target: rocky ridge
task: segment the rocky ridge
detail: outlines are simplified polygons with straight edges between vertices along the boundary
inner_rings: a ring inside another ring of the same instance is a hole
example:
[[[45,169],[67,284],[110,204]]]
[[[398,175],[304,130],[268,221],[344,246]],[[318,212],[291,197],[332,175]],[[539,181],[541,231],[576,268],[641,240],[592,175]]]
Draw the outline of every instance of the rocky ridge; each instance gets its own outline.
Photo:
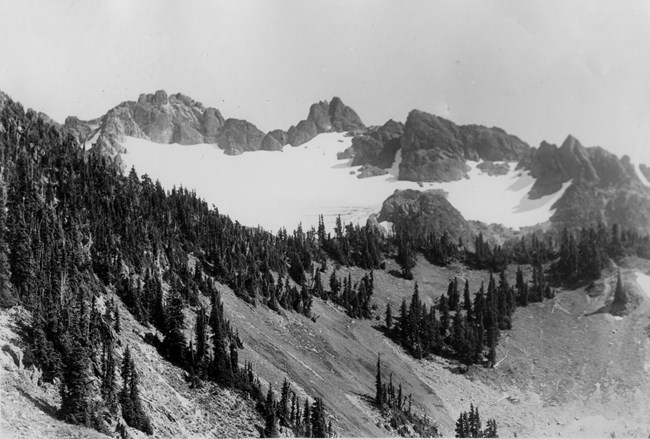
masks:
[[[530,146],[515,136],[508,134],[500,128],[489,128],[477,125],[460,126],[446,119],[414,109],[408,116],[401,141],[402,159],[399,169],[400,180],[445,182],[458,180],[465,177],[469,168],[466,164],[465,160],[518,161],[530,150]]]
[[[203,104],[181,93],[169,95],[163,90],[159,90],[152,94],[141,94],[137,101],[124,102],[108,111],[104,116],[86,121],[70,115],[66,120],[63,128],[80,142],[109,157],[114,157],[126,151],[122,144],[125,136],[146,139],[156,143],[166,144],[175,143],[186,145],[203,143],[216,144],[227,154],[236,155],[249,151],[265,150],[270,151],[281,151],[283,146],[287,144],[298,146],[310,140],[320,133],[353,131],[366,128],[355,111],[343,103],[340,98],[334,97],[331,102],[323,101],[312,105],[307,118],[286,131],[277,129],[265,134],[249,121],[233,118],[225,119],[218,109],[211,107],[204,108]]]
[[[301,121],[296,125],[290,127],[287,134],[288,138],[288,143],[293,146],[298,146],[316,137],[318,134],[330,132],[343,132],[361,130],[365,128],[365,126],[355,111],[343,103],[340,98],[334,97],[331,102],[323,101],[313,104],[310,108],[307,119]]]
[[[307,118],[286,130],[277,129],[265,134],[250,122],[238,119],[225,119],[217,108],[206,107],[189,97],[179,93],[168,96],[166,92],[160,90],[153,94],[141,94],[137,101],[123,102],[98,119],[86,121],[73,117],[66,118],[64,128],[87,146],[113,157],[125,152],[121,142],[125,136],[144,138],[154,142],[187,144],[206,143],[216,144],[227,154],[235,155],[250,151],[281,151],[285,145],[299,146],[323,132],[352,132],[352,146],[339,155],[340,159],[351,159],[351,166],[365,166],[358,177],[382,175],[381,169],[387,169],[394,165],[399,152],[399,179],[426,182],[448,182],[466,178],[469,167],[467,161],[481,161],[481,169],[491,175],[503,175],[508,172],[509,164],[493,162],[518,162],[517,168],[529,171],[536,181],[529,194],[531,200],[555,193],[568,181],[572,184],[555,206],[556,211],[551,220],[554,225],[574,227],[601,222],[608,224],[616,222],[623,226],[650,233],[650,197],[648,188],[642,184],[627,156],[621,159],[599,147],[584,147],[574,136],[568,136],[560,147],[543,141],[538,148],[532,148],[517,137],[499,128],[476,125],[458,125],[441,117],[417,110],[410,111],[405,124],[390,120],[383,125],[366,128],[358,114],[337,97],[311,105]],[[639,171],[650,177],[650,169],[642,165]]]

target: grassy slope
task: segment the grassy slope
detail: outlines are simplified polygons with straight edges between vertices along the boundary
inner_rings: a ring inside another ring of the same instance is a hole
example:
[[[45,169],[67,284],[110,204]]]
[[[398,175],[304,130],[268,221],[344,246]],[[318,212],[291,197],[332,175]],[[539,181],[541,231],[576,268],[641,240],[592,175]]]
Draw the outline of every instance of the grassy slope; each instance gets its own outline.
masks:
[[[414,360],[376,329],[384,320],[352,320],[338,307],[315,299],[312,312],[318,317],[316,322],[294,313],[274,313],[263,307],[253,308],[235,297],[230,288],[220,286],[228,314],[246,344],[239,361],[251,360],[264,383],[271,382],[277,391],[286,375],[300,396],[322,396],[337,432],[344,436],[390,436],[396,433],[377,425],[378,416],[367,401],[374,393],[376,355],[381,352],[384,374],[393,371],[407,393],[412,393],[416,412],[425,412],[439,422],[443,434],[452,436],[455,418],[472,403],[480,405],[482,416],[498,419],[500,436],[610,436],[648,435],[650,427],[647,417],[649,387],[646,370],[650,370],[650,350],[646,328],[650,323],[650,305],[634,285],[634,272],[650,270],[650,261],[630,260],[622,272],[637,308],[620,321],[607,314],[591,314],[610,299],[616,281],[613,269],[593,287],[561,292],[556,300],[517,309],[514,318],[515,331],[503,333],[496,358],[505,358],[494,371],[473,366],[466,375],[456,374],[454,364],[442,359]],[[131,345],[141,375],[143,400],[160,437],[257,436],[253,424],[263,424],[248,402],[231,393],[211,387],[190,391],[180,370],[161,360],[154,350],[140,340],[145,330],[121,309],[123,324],[120,353],[125,344]],[[100,436],[93,431],[65,425],[51,416],[59,405],[56,387],[38,387],[26,371],[15,366],[8,353],[0,350],[2,370],[2,435],[14,437],[49,437]],[[473,271],[461,266],[438,268],[421,259],[414,271],[422,299],[431,303],[446,289],[449,278],[468,276],[473,294],[482,281],[487,281],[488,273]],[[402,298],[411,298],[413,283],[389,275],[388,270],[375,273],[377,313],[383,315],[387,300],[394,305],[395,315]],[[15,348],[18,344],[9,313],[1,312],[0,343]],[[350,272],[355,280],[365,273],[354,268],[339,270],[341,277]],[[188,313],[188,333],[194,313]],[[514,266],[508,276],[514,279]]]
[[[246,347],[241,356],[253,361],[257,370],[278,389],[284,376],[311,395],[322,396],[340,434],[347,436],[385,436],[395,434],[376,425],[377,417],[366,402],[374,393],[375,356],[381,352],[384,372],[394,371],[402,382],[407,393],[412,393],[417,411],[425,411],[440,423],[442,434],[453,435],[454,422],[460,411],[468,409],[470,402],[480,405],[483,415],[498,419],[502,436],[598,435],[607,436],[614,431],[620,436],[650,431],[650,424],[640,416],[648,405],[642,391],[648,384],[644,369],[648,347],[644,331],[649,307],[642,301],[637,309],[621,321],[607,314],[584,315],[599,308],[613,290],[612,286],[599,297],[588,300],[583,288],[559,293],[558,302],[551,301],[518,309],[514,318],[515,331],[503,334],[497,357],[504,360],[495,371],[473,366],[466,375],[456,374],[454,364],[442,359],[415,361],[375,328],[384,321],[363,321],[350,319],[337,307],[315,299],[313,313],[319,317],[316,323],[299,315],[270,313],[262,307],[252,308],[239,300],[225,287],[224,298],[235,326],[239,328]],[[448,280],[455,275],[469,278],[472,294],[478,289],[481,280],[487,281],[488,273],[473,271],[461,266],[442,268],[432,266],[421,259],[414,271],[423,299],[431,302],[445,290]],[[387,300],[397,307],[403,297],[410,298],[414,283],[395,278],[384,271],[377,271],[375,300],[382,315]],[[634,268],[624,272],[628,288],[633,288]],[[364,272],[355,268],[340,270],[341,275],[349,271],[357,280]],[[605,280],[610,284],[616,280],[613,270]],[[516,267],[511,267],[508,274],[513,282]],[[634,261],[635,267],[645,262]]]

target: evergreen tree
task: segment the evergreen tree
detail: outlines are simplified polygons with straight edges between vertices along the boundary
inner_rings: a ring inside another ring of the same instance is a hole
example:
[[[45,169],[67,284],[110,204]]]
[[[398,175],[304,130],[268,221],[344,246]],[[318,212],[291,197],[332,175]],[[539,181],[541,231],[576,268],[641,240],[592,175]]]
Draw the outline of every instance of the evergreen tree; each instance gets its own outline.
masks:
[[[387,304],[385,316],[385,323],[387,332],[390,333],[393,323],[393,319],[391,307],[390,302]]]
[[[69,340],[64,359],[63,375],[60,388],[61,400],[61,405],[60,414],[63,420],[69,423],[90,426],[91,419],[90,406],[90,383],[89,360],[86,350],[80,341],[76,337]]]
[[[117,411],[116,378],[115,373],[116,364],[115,359],[113,342],[110,338],[104,345],[105,354],[104,355],[104,361],[101,391],[102,396],[107,407],[112,414],[114,415]]]
[[[315,438],[323,438],[327,437],[327,428],[324,411],[323,403],[321,398],[316,398],[312,406],[311,417],[311,436]]]
[[[265,419],[264,437],[271,438],[275,438],[279,437],[278,424],[277,426],[276,414],[274,410],[270,410],[266,416]]]
[[[381,408],[385,401],[382,382],[381,375],[381,359],[380,354],[378,354],[377,361],[376,381],[375,384],[375,403]]]
[[[181,366],[185,365],[185,355],[187,344],[183,330],[185,329],[184,316],[182,311],[184,306],[182,298],[177,290],[171,289],[170,295],[166,309],[166,326],[165,337],[163,341],[163,349],[167,358],[174,363]]]

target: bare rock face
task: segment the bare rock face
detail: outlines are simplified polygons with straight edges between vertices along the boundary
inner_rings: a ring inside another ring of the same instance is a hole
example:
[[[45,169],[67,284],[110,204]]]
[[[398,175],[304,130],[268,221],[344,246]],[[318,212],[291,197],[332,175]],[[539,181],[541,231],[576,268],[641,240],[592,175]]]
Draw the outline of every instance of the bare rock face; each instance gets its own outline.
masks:
[[[169,95],[163,90],[159,90],[152,94],[141,94],[136,102],[130,101],[122,103],[110,110],[106,115],[92,121],[82,121],[76,118],[67,118],[64,128],[81,142],[88,141],[96,135],[99,136],[93,141],[95,150],[112,157],[124,151],[122,144],[124,136],[141,138],[164,144],[177,143],[185,145],[203,143],[217,143],[217,139],[226,122],[218,109],[212,108],[205,108],[200,102],[180,93]]]
[[[362,129],[366,127],[365,126],[360,118],[354,110],[343,103],[339,97],[333,97],[329,105],[329,117],[331,126],[330,129],[336,132],[344,132]]]
[[[264,137],[264,133],[251,123],[245,120],[233,119],[227,119],[222,128],[217,139],[219,147],[223,149],[226,154],[233,155],[238,155],[246,151],[254,151],[259,150]]]
[[[488,160],[495,161],[518,160],[528,152],[529,146],[515,136],[510,135],[498,128],[489,128],[475,125],[459,126],[448,120],[414,109],[408,116],[401,139],[402,157],[399,176],[401,180],[422,181],[436,181],[440,182],[453,181],[466,177],[469,167],[465,164],[465,160]]]
[[[560,147],[544,142],[520,163],[518,167],[527,169],[537,179],[528,196],[533,199],[554,193],[561,188],[563,183],[572,182],[560,199],[552,206],[555,210],[550,222],[559,228],[578,228],[587,225],[602,224],[608,226],[616,224],[623,228],[635,230],[641,233],[650,233],[650,190],[639,180],[628,157],[619,158],[599,147],[585,147],[572,136],[568,136]]]
[[[288,143],[288,136],[286,132],[280,129],[269,132],[263,139],[261,145],[261,150],[272,151],[282,151],[283,146]]]
[[[296,126],[292,126],[288,132],[288,142],[293,146],[298,146],[312,139],[317,135],[321,133],[334,132],[343,132],[364,129],[365,126],[355,111],[343,103],[338,97],[334,97],[331,102],[323,101],[313,104],[310,108],[307,119],[299,122]]]
[[[339,159],[353,158],[352,166],[369,165],[385,169],[391,167],[394,162],[397,151],[400,147],[400,138],[404,131],[404,124],[390,120],[380,127],[374,127],[366,129],[363,133],[356,136],[352,139],[352,146],[339,154]]]
[[[449,203],[444,192],[440,190],[431,190],[421,191],[408,189],[406,190],[397,190],[388,198],[384,202],[377,221],[389,221],[396,225],[407,226],[418,233],[428,233],[433,232],[440,236],[445,232],[455,240],[462,238],[466,241],[471,241],[471,231],[469,225],[460,212]]]
[[[314,121],[309,119],[307,120],[302,120],[295,126],[290,127],[288,133],[288,142],[293,146],[298,146],[303,144],[314,138],[318,133],[317,127]]]
[[[94,130],[92,125],[85,121],[82,121],[77,118],[78,117],[70,116],[65,119],[64,126],[65,130],[75,138],[80,143],[84,141],[84,139],[90,138]]]
[[[562,184],[573,179],[579,179],[596,184],[599,187],[605,187],[635,177],[634,171],[628,159],[619,160],[616,156],[599,147],[586,148],[573,136],[569,135],[560,147],[544,142],[518,165],[529,170],[536,181],[530,193],[532,200],[555,192],[560,189]]]

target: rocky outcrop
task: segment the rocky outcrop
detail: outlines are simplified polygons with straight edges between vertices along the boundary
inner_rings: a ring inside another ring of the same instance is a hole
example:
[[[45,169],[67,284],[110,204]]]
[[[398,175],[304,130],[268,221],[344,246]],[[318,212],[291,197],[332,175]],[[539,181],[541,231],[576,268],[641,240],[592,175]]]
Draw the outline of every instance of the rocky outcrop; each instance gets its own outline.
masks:
[[[282,151],[284,145],[288,144],[288,136],[286,132],[278,129],[270,132],[264,136],[261,145],[261,150],[272,151]]]
[[[295,126],[290,127],[288,131],[288,143],[293,146],[297,146],[307,142],[321,133],[334,132],[343,132],[364,129],[365,126],[355,111],[343,103],[340,98],[334,97],[331,102],[323,101],[313,104],[310,108],[307,119],[301,121]]]
[[[378,222],[388,221],[394,224],[407,226],[419,234],[433,232],[439,236],[446,232],[454,239],[462,238],[466,242],[471,241],[471,231],[468,224],[459,211],[450,204],[443,190],[431,190],[421,191],[408,189],[406,190],[396,190],[383,204],[378,218]]]
[[[401,180],[442,182],[458,180],[465,177],[469,168],[465,163],[466,160],[515,161],[524,156],[531,149],[526,143],[498,128],[491,128],[475,125],[459,126],[452,122],[434,115],[414,109],[408,116],[401,139],[402,157],[399,174]]]
[[[219,110],[214,108],[205,108],[202,104],[187,96],[180,93],[169,95],[163,90],[159,90],[152,94],[141,94],[137,101],[124,102],[115,107],[102,117],[91,121],[83,121],[73,117],[67,118],[63,128],[82,143],[93,139],[94,149],[111,156],[125,151],[122,145],[124,136],[142,138],[158,143],[177,143],[181,144],[216,143],[225,121]]]
[[[362,179],[371,177],[384,175],[388,174],[388,171],[371,165],[365,165],[359,169],[359,173],[357,174],[357,178]]]
[[[560,147],[544,142],[520,163],[519,167],[527,169],[537,179],[529,194],[529,198],[537,198],[554,193],[566,182],[573,181],[563,195],[553,206],[555,210],[550,220],[552,224],[559,228],[567,227],[572,228],[601,224],[608,226],[616,224],[623,228],[632,229],[642,233],[650,233],[650,191],[639,179],[628,157],[619,158],[599,147],[585,147],[572,136],[568,136]]]
[[[507,162],[503,163],[497,163],[490,161],[483,161],[477,165],[477,168],[483,172],[486,173],[490,176],[495,176],[506,175],[510,170],[510,166]]]
[[[520,168],[528,169],[536,181],[529,195],[533,199],[554,193],[561,188],[562,184],[573,179],[579,179],[596,184],[599,187],[606,187],[630,178],[635,178],[634,170],[628,158],[620,160],[614,155],[599,147],[586,148],[573,136],[569,135],[560,147],[544,142],[519,164]]]
[[[259,150],[264,137],[264,133],[251,123],[244,120],[234,119],[227,119],[222,128],[217,139],[218,146],[223,149],[226,154],[233,155],[237,155],[247,151],[254,151]]]
[[[339,159],[353,158],[352,166],[369,165],[380,168],[390,168],[394,162],[397,151],[400,147],[400,138],[404,132],[404,124],[390,120],[380,127],[369,128],[352,139],[352,146],[339,154]]]
[[[303,144],[314,138],[319,133],[316,126],[315,122],[311,120],[302,120],[295,126],[291,126],[288,131],[288,143],[293,146],[298,146]]]

